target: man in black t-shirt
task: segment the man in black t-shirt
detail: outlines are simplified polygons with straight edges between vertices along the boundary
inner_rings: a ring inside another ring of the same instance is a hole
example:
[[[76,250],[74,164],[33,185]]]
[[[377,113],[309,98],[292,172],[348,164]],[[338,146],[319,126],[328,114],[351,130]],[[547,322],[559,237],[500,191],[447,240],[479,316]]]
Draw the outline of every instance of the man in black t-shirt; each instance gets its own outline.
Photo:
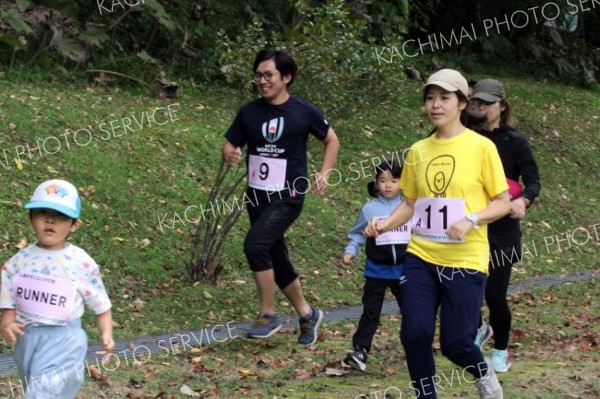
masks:
[[[221,153],[228,163],[235,165],[242,159],[242,146],[247,145],[248,186],[245,199],[251,225],[244,242],[244,251],[255,279],[259,294],[261,310],[252,326],[247,333],[251,338],[266,338],[277,332],[283,324],[275,312],[275,284],[290,301],[299,315],[300,332],[299,343],[305,345],[314,344],[317,339],[317,329],[323,318],[323,312],[309,305],[304,299],[297,273],[289,259],[284,237],[285,232],[301,213],[304,197],[308,191],[323,193],[326,187],[326,173],[333,169],[339,147],[337,136],[317,107],[310,103],[290,95],[287,88],[292,84],[298,68],[290,55],[282,51],[265,50],[258,53],[254,61],[254,80],[262,95],[260,99],[248,102],[242,107],[225,135],[226,140]],[[325,145],[321,169],[310,181],[307,171],[307,143],[310,133],[320,140]]]

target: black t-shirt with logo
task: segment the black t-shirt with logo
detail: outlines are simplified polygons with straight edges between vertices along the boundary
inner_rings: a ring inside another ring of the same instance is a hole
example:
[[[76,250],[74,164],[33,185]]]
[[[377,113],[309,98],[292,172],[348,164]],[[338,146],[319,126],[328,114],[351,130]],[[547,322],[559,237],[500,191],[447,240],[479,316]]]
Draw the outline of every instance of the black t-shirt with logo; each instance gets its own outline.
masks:
[[[241,108],[225,136],[230,143],[240,147],[247,145],[247,159],[249,190],[255,190],[260,199],[268,192],[270,199],[289,197],[302,198],[314,182],[314,177],[307,176],[307,143],[310,133],[320,140],[325,139],[329,129],[329,125],[318,108],[310,102],[291,96],[285,103],[278,105],[271,105],[262,98],[248,102]],[[285,167],[285,176],[282,175]]]

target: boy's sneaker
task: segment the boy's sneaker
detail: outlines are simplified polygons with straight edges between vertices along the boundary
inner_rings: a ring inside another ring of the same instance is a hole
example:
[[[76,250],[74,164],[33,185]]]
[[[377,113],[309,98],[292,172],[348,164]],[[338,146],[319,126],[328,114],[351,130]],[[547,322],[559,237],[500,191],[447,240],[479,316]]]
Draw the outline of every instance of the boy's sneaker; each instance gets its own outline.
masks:
[[[482,351],[486,342],[492,337],[493,333],[492,327],[487,323],[483,320],[481,327],[477,330],[477,334],[475,340],[475,344],[481,348]]]
[[[318,335],[317,332],[319,326],[324,316],[324,314],[321,310],[311,307],[311,315],[307,318],[301,317],[299,318],[300,334],[298,342],[303,345],[310,345],[314,344],[317,340]]]
[[[479,391],[479,399],[503,399],[503,391],[493,367],[491,362],[489,358],[485,358],[487,365],[487,373],[482,377],[476,381],[476,385]]]
[[[492,364],[495,371],[501,373],[507,372],[512,364],[509,360],[508,354],[508,350],[499,350],[494,348],[492,349],[491,358]]]
[[[356,370],[366,371],[366,366],[368,356],[366,350],[360,346],[356,346],[354,352],[348,353],[346,357],[342,362],[343,365],[348,366]]]
[[[257,317],[253,323],[251,328],[247,332],[247,336],[250,338],[267,338],[271,336],[281,329],[282,323],[279,318],[275,315],[271,315],[263,313],[259,313]]]

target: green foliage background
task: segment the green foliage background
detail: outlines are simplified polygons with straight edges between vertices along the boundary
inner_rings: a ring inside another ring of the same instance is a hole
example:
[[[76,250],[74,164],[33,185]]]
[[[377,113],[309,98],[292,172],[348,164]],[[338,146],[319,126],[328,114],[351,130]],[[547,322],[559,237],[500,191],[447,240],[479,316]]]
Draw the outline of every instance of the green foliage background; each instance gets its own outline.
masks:
[[[477,55],[478,60],[492,64],[518,61],[517,65],[523,70],[560,78],[570,83],[592,84],[600,62],[600,6],[597,1],[585,2],[558,0],[554,4],[561,8],[561,17],[556,19],[554,29],[544,25],[543,20],[535,23],[532,8],[537,7],[538,16],[547,0],[505,1],[459,0],[444,2],[437,0],[349,0],[301,0],[245,1],[193,0],[167,1],[145,0],[39,0],[0,1],[0,65],[9,70],[20,67],[37,68],[60,77],[70,77],[77,73],[100,69],[129,74],[150,82],[158,70],[202,82],[231,80],[221,62],[225,58],[231,66],[231,58],[223,52],[236,50],[240,65],[247,62],[247,53],[264,44],[273,44],[310,53],[311,66],[305,66],[305,74],[319,83],[338,84],[340,90],[350,88],[333,74],[329,81],[324,77],[336,67],[352,74],[347,80],[364,80],[364,73],[374,74],[381,71],[366,71],[361,62],[371,46],[425,37],[429,34],[446,34],[474,24],[482,27],[482,20],[515,16],[515,25],[523,24],[524,15],[519,10],[528,11],[530,20],[522,29],[502,28],[499,34],[483,35],[471,43],[463,43],[452,51]],[[579,9],[577,30],[571,33],[565,30],[563,16]],[[227,46],[227,38],[245,47]],[[554,10],[551,6],[545,12],[551,17]],[[256,40],[258,32],[266,41]]]

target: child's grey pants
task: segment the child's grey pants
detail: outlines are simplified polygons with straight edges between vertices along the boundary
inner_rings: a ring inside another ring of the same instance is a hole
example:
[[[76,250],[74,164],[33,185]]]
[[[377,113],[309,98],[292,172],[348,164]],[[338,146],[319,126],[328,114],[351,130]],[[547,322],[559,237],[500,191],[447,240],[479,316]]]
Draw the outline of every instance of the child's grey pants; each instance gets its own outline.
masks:
[[[17,339],[14,356],[16,365],[20,376],[25,399],[75,399],[84,379],[84,361],[87,348],[87,337],[85,332],[81,327],[81,319],[76,319],[63,326],[27,326],[24,331],[25,334]]]

